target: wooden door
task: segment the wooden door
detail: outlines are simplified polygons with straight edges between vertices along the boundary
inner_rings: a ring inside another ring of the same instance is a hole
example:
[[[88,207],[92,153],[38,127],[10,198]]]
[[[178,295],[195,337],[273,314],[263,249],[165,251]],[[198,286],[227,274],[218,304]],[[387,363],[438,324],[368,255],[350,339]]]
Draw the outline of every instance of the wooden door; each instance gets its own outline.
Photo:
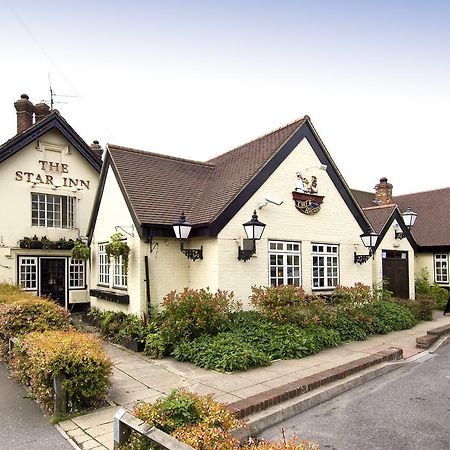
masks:
[[[382,271],[383,279],[387,282],[386,289],[392,292],[394,296],[407,299],[409,298],[409,283],[408,260],[408,256],[407,252],[395,251],[382,251]]]

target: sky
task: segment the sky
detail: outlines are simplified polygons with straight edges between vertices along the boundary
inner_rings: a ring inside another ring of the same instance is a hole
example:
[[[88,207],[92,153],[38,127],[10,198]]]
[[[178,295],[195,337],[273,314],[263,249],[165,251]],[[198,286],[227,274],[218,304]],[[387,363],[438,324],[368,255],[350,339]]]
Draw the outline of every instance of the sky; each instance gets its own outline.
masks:
[[[370,191],[384,175],[393,183],[395,195],[450,186],[449,166],[450,72],[450,1],[352,1],[254,0],[202,1],[58,1],[0,0],[0,143],[16,134],[16,118],[13,103],[25,92],[33,103],[49,99],[49,75],[55,96],[55,106],[87,143],[97,138],[103,147],[109,143],[197,160],[207,160],[304,116],[308,115],[350,187]]]

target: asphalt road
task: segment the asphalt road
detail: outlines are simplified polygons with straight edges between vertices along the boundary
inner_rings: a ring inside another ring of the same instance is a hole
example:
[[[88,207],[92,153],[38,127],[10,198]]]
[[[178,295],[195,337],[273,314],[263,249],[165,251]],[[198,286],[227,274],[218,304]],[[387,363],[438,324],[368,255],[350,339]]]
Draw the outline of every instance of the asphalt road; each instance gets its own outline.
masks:
[[[26,393],[23,388],[13,380],[9,379],[9,374],[4,364],[0,362],[0,449],[17,450],[73,450],[73,448],[44,416],[41,410],[34,401],[26,397]]]
[[[266,439],[277,440],[281,438],[281,428],[283,428],[287,437],[295,433],[302,439],[318,442],[320,449],[356,450],[369,450],[373,449],[418,450],[450,450],[450,342],[448,341],[433,354],[429,355],[352,390],[292,418],[265,431],[260,435]]]

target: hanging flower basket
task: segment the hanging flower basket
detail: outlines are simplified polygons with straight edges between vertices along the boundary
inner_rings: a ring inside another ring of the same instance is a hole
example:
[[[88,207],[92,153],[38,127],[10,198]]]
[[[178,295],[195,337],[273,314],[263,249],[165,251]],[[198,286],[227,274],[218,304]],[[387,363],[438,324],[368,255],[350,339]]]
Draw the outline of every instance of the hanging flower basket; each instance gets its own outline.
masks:
[[[86,244],[80,240],[77,240],[74,246],[71,251],[71,258],[74,260],[83,260],[85,261],[89,259],[90,255],[90,249],[87,244]]]
[[[129,258],[130,248],[126,242],[125,237],[122,233],[118,232],[111,236],[111,242],[105,245],[105,250],[107,254],[109,259],[112,257],[117,261],[121,255],[125,274],[128,270],[128,264]]]

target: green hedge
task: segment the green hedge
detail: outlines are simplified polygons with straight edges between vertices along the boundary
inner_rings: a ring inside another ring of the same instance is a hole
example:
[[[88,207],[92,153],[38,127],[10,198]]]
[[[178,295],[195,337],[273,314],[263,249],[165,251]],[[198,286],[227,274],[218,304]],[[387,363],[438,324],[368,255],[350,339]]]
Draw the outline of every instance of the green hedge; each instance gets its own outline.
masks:
[[[101,342],[93,336],[75,331],[62,331],[50,330],[42,332],[32,332],[23,337],[15,348],[11,364],[13,368],[15,377],[24,384],[28,386],[39,403],[49,410],[52,408],[54,399],[53,378],[62,373],[67,377],[63,385],[67,393],[68,407],[68,413],[79,411],[96,405],[103,401],[106,395],[109,383],[108,379],[112,365],[108,357],[102,348]]]

